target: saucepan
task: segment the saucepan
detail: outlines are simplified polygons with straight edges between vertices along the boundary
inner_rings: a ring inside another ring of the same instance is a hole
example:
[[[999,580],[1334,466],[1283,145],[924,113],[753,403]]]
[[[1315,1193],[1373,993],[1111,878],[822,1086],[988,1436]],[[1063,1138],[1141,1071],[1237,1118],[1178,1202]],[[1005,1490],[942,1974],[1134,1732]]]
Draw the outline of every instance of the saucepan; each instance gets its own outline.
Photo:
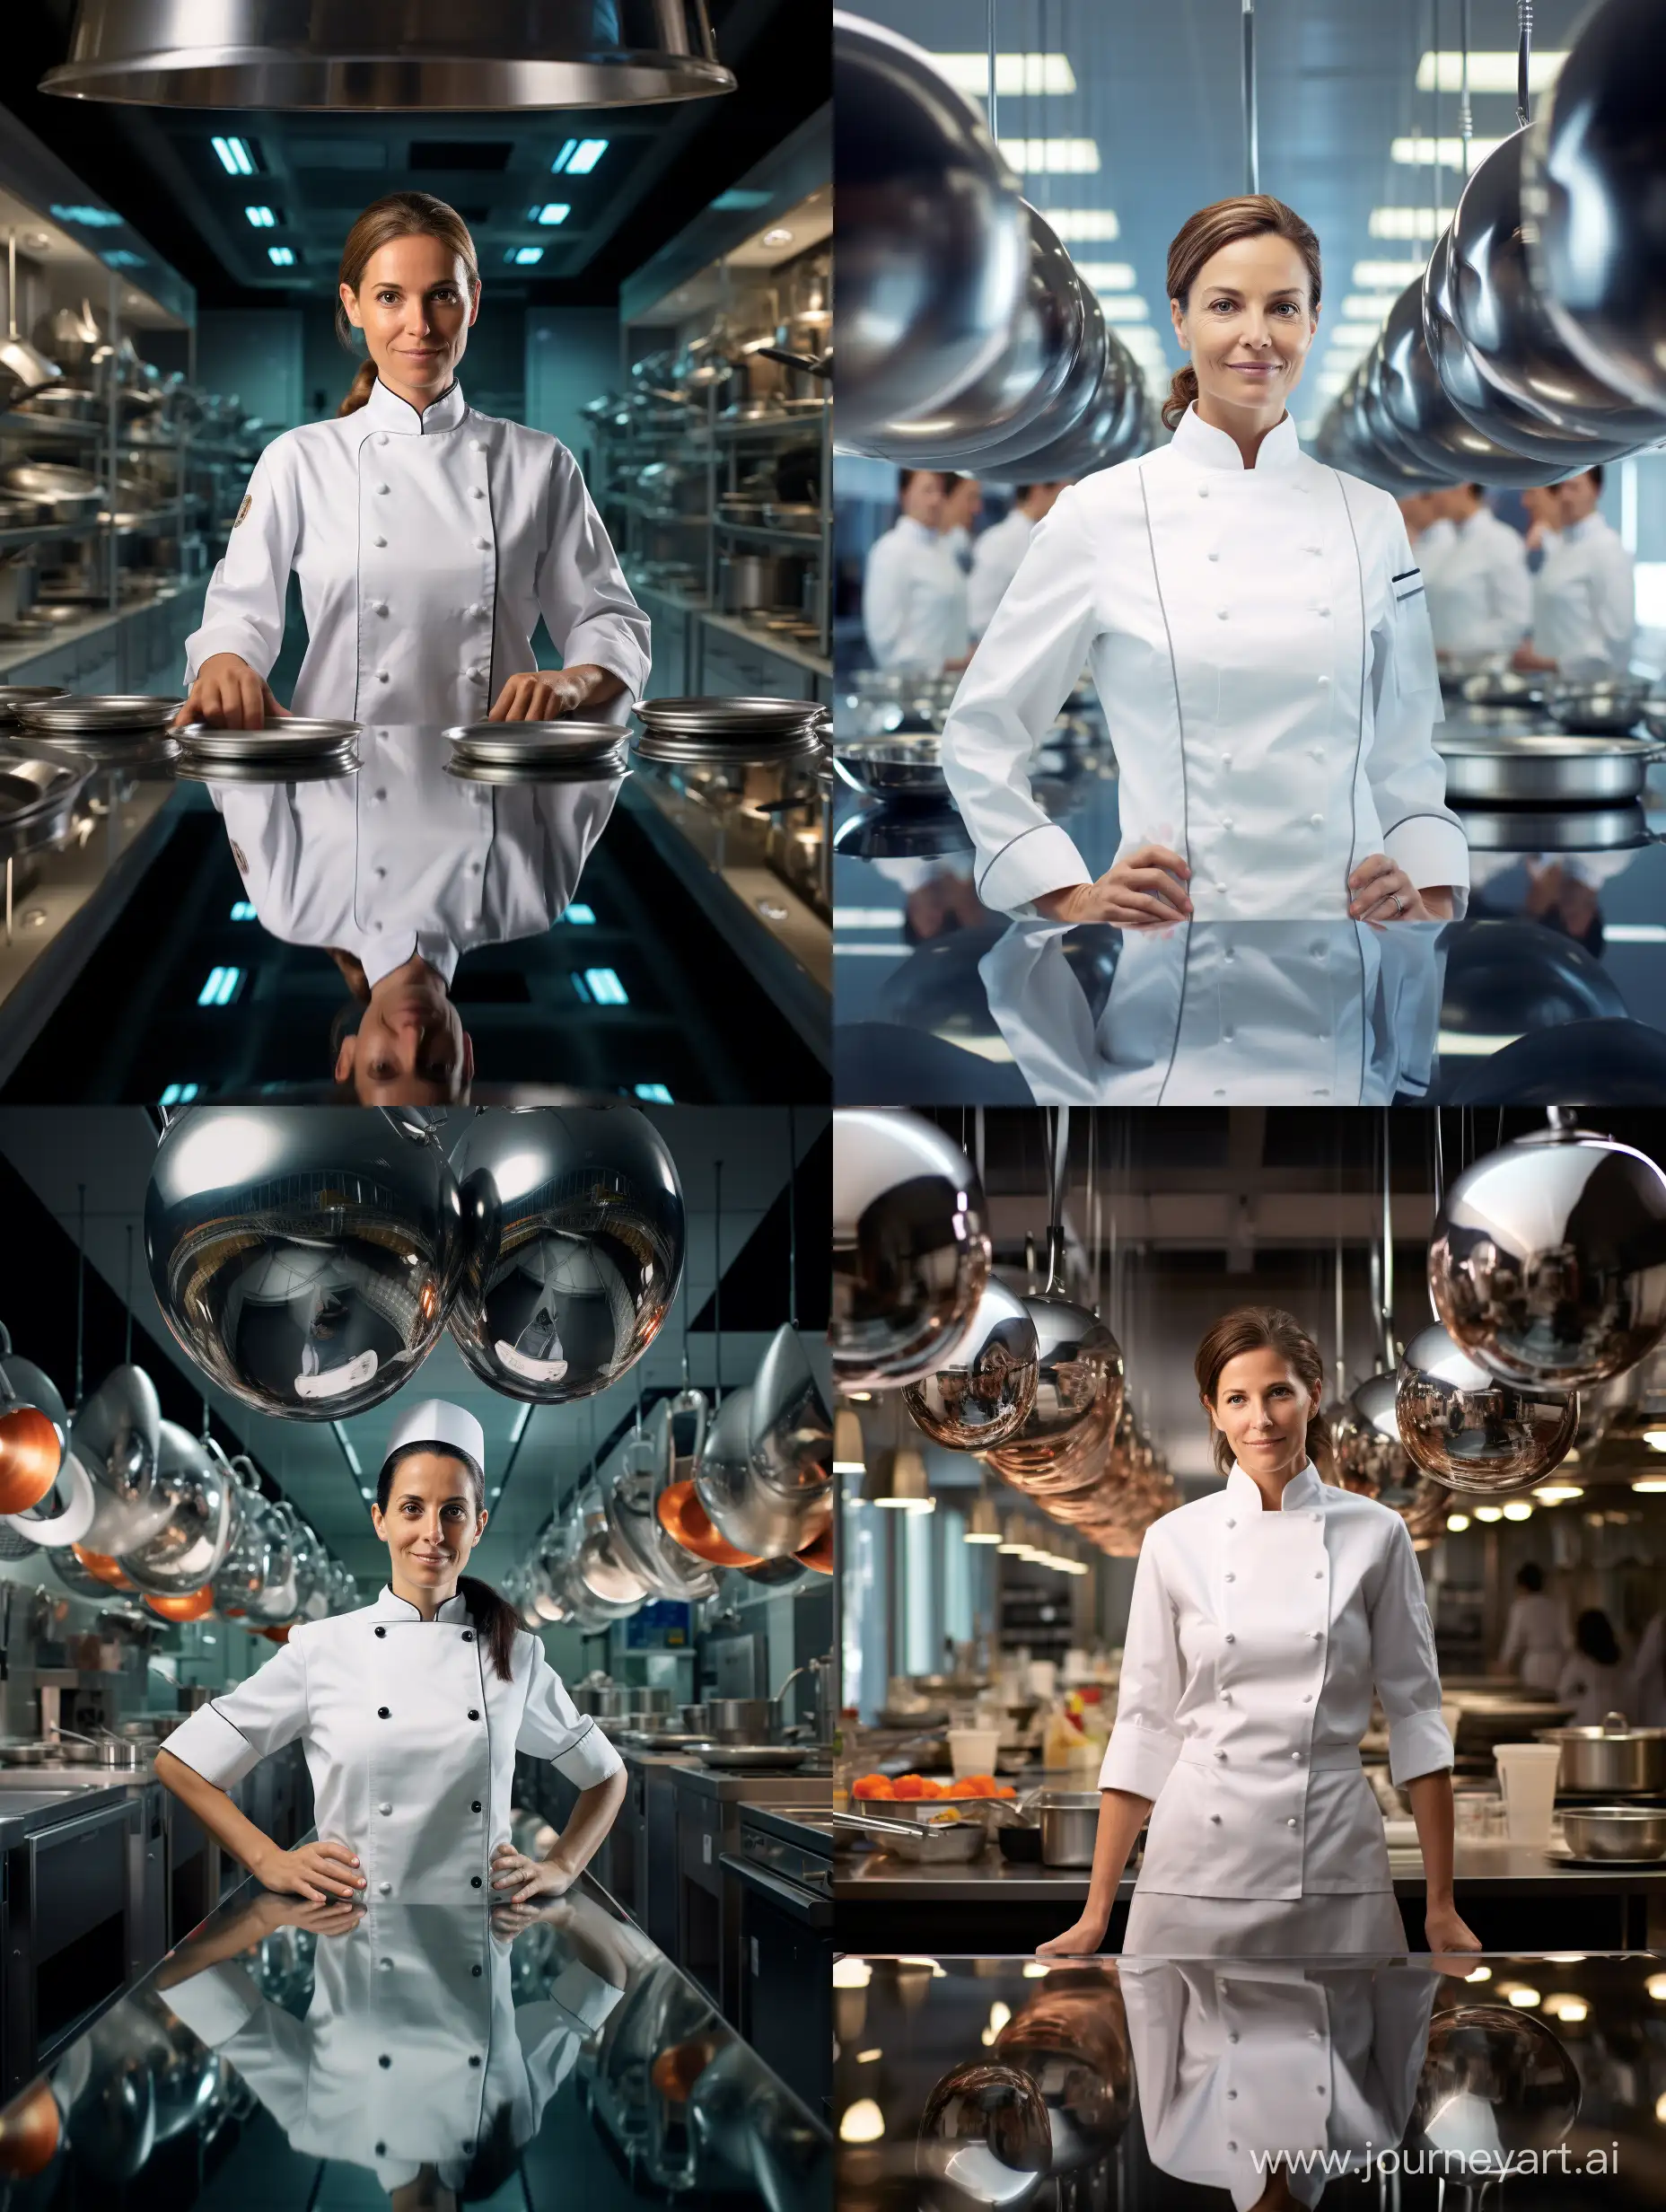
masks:
[[[1565,685],[1547,702],[1550,716],[1565,731],[1585,734],[1624,735],[1632,731],[1643,715],[1650,690],[1647,682],[1620,679]]]
[[[1664,756],[1661,745],[1645,740],[1537,732],[1515,737],[1458,732],[1436,733],[1435,744],[1446,766],[1446,793],[1449,804],[1617,805],[1641,796],[1649,766]]]
[[[1561,1745],[1557,1786],[1559,1791],[1605,1796],[1666,1795],[1666,1727],[1628,1727],[1623,1712],[1609,1711],[1600,1727],[1575,1726],[1535,1729],[1535,1741]]]
[[[1041,1830],[1041,1857],[1044,1864],[1056,1866],[1091,1867],[1093,1861],[1100,1803],[1099,1791],[1048,1790],[1041,1791],[1036,1800]]]

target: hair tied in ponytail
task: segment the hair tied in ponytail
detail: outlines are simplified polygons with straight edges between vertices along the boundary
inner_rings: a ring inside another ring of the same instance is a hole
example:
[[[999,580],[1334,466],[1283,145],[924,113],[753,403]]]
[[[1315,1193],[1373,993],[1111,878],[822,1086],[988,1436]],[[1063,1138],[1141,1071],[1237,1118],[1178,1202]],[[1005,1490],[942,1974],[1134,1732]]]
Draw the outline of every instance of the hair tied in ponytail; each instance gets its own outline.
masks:
[[[459,1576],[458,1593],[462,1596],[478,1635],[488,1649],[498,1678],[506,1681],[512,1679],[514,1642],[522,1626],[518,1616],[506,1599],[490,1584],[472,1576]]]
[[[338,408],[338,417],[344,417],[365,406],[377,382],[377,374],[373,363],[368,358],[359,365],[349,388]]]
[[[345,239],[338,271],[338,283],[357,296],[368,261],[383,247],[402,237],[418,235],[434,238],[462,263],[470,289],[478,289],[480,281],[478,253],[468,225],[452,206],[433,195],[418,191],[401,191],[386,196],[362,211]],[[361,364],[337,414],[343,417],[366,404],[377,378],[374,364],[368,360]],[[355,330],[338,290],[335,325],[340,343],[350,351],[355,346]]]

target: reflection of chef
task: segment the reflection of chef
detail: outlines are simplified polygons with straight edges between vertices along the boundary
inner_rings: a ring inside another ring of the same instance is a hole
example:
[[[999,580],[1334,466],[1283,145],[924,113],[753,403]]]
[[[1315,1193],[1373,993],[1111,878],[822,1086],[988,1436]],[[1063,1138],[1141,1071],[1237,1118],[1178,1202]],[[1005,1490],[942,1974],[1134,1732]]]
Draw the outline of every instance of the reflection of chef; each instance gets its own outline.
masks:
[[[1438,515],[1453,525],[1453,535],[1432,572],[1425,571],[1425,585],[1437,654],[1458,658],[1513,654],[1529,626],[1531,610],[1531,588],[1523,539],[1493,513],[1479,485],[1448,487],[1429,495]]]
[[[946,478],[934,470],[903,470],[899,481],[899,514],[895,524],[872,545],[865,564],[863,595],[863,623],[868,646],[877,668],[941,674],[946,666],[962,664],[970,645],[967,610],[967,580],[941,530],[946,495]]]
[[[1290,2197],[1306,2207],[1320,2201],[1327,2181],[1400,2146],[1412,2114],[1439,1978],[1427,1966],[1388,1963],[1333,1968],[1290,1960],[1234,1959],[1231,1964],[1124,1957],[1119,1969],[1143,2124],[1151,2161],[1168,2174],[1197,2186],[1229,2190],[1239,2212],[1279,2200],[1276,2170]],[[1329,1952],[1322,1927],[1315,1926],[1315,1959]]]
[[[1065,956],[1065,925],[1015,923],[979,964],[992,1015],[1038,1101],[1044,1103],[1208,1104],[1223,1099],[1296,1104],[1384,1104],[1426,1092],[1433,1070],[1441,996],[1441,924],[1383,931],[1349,923],[1191,923],[1158,933],[1123,932],[1111,988],[1098,1020]]]
[[[227,1327],[236,1335],[247,1330],[264,1337],[268,1320],[281,1320],[285,1343],[299,1338],[298,1373],[292,1379],[298,1395],[317,1400],[338,1396],[374,1376],[379,1362],[373,1347],[355,1347],[352,1340],[374,1316],[367,1303],[368,1277],[355,1261],[327,1251],[299,1252],[285,1251],[256,1258],[237,1283],[227,1308]]]
[[[494,786],[457,779],[445,771],[446,745],[436,728],[376,727],[363,733],[358,776],[274,786],[212,786],[248,895],[262,925],[282,941],[329,949],[364,1005],[355,1035],[343,1040],[335,1074],[369,1104],[392,1094],[414,1103],[413,1083],[433,1085],[436,1102],[457,1096],[473,1076],[473,1051],[448,996],[462,952],[539,934],[564,912],[615,803],[621,778]]]
[[[427,2178],[442,2189],[460,2192],[501,2137],[516,2149],[535,2133],[543,2110],[571,2070],[581,2044],[601,2028],[620,1998],[633,1953],[646,1942],[588,1899],[563,1900],[545,1912],[560,1925],[558,1967],[536,2001],[515,2006],[509,1946],[486,1907],[306,1908],[267,1899],[185,1946],[157,1977],[178,2019],[230,2064],[277,2122],[298,2155],[371,2168],[390,2194]],[[320,1924],[311,2006],[300,2019],[264,1997],[234,1953],[282,1921]]]

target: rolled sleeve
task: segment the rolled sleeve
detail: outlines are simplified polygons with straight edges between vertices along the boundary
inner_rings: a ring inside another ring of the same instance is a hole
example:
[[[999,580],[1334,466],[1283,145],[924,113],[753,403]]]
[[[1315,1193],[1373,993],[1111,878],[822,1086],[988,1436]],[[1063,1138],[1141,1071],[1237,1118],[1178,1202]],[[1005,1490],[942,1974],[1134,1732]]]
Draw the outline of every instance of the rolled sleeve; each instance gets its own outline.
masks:
[[[1434,1637],[1421,1572],[1407,1525],[1396,1515],[1380,1589],[1371,1609],[1371,1643],[1373,1680],[1389,1728],[1390,1779],[1397,1786],[1454,1764],[1453,1743],[1441,1711],[1441,1688]]]
[[[299,1646],[292,1641],[253,1675],[197,1710],[167,1738],[164,1748],[210,1783],[224,1789],[248,1774],[262,1759],[302,1735],[307,1723],[308,1705],[304,1657]]]
[[[1095,597],[1097,555],[1075,494],[1067,490],[1032,534],[1022,560],[961,680],[943,732],[940,751],[948,786],[976,847],[975,880],[980,900],[994,909],[1015,913],[1028,909],[1038,895],[1093,880],[1072,839],[1050,821],[1034,796],[1029,765],[1077,680],[1101,627]]]
[[[634,707],[645,690],[651,666],[649,619],[629,589],[610,540],[572,453],[554,441],[545,551],[538,567],[534,592],[538,605],[565,667],[600,666],[622,681]]]
[[[1124,1650],[1116,1718],[1100,1774],[1100,1789],[1115,1788],[1155,1800],[1179,1757],[1183,1737],[1175,1719],[1184,1681],[1174,1616],[1158,1551],[1147,1535],[1137,1565]]]
[[[592,1787],[623,1770],[622,1759],[592,1716],[579,1716],[559,1676],[549,1664],[539,1644],[534,1661],[532,1676],[516,1743],[516,1751],[548,1760],[565,1778],[582,1789]]]

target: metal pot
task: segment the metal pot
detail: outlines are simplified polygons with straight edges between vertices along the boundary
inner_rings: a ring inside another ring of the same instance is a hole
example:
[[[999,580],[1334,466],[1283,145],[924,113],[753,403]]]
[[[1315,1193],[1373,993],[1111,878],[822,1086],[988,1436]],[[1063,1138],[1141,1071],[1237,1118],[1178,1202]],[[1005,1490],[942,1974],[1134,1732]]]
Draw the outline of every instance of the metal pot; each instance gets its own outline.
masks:
[[[1635,801],[1615,807],[1587,806],[1551,810],[1515,807],[1462,810],[1463,830],[1471,851],[1545,854],[1558,852],[1587,853],[1641,848],[1653,842],[1644,804]]]
[[[1098,1791],[1043,1790],[1036,1800],[1041,1831],[1041,1856],[1044,1864],[1058,1866],[1092,1867],[1097,1838],[1100,1795]]]
[[[722,610],[732,613],[798,605],[802,592],[802,565],[796,557],[758,552],[724,554],[719,564],[719,601]]]
[[[712,1725],[712,1708],[707,1703],[691,1703],[680,1706],[678,1711],[680,1727],[685,1732],[708,1737]]]
[[[761,1479],[754,1469],[750,1444],[752,1392],[745,1387],[730,1392],[711,1422],[693,1479],[697,1496],[718,1532],[729,1544],[759,1560],[772,1560],[799,1552],[825,1531],[833,1516],[831,1479],[818,1488],[787,1494]]]
[[[1628,1728],[1622,1712],[1609,1712],[1600,1727],[1536,1728],[1536,1741],[1561,1744],[1557,1787],[1564,1792],[1608,1796],[1666,1795],[1666,1727]]]
[[[1642,795],[1648,767],[1663,756],[1660,746],[1645,740],[1534,733],[1513,737],[1436,732],[1436,748],[1445,762],[1447,799],[1452,804],[1621,804]]]
[[[766,1742],[779,1724],[779,1703],[770,1698],[720,1698],[708,1701],[700,1708],[683,1708],[684,1719],[690,1709],[701,1709],[707,1717],[702,1725],[710,1740],[720,1744],[746,1744]]]
[[[1563,1809],[1563,1834],[1569,1853],[1578,1859],[1627,1861],[1666,1859],[1666,1809],[1609,1805]]]

